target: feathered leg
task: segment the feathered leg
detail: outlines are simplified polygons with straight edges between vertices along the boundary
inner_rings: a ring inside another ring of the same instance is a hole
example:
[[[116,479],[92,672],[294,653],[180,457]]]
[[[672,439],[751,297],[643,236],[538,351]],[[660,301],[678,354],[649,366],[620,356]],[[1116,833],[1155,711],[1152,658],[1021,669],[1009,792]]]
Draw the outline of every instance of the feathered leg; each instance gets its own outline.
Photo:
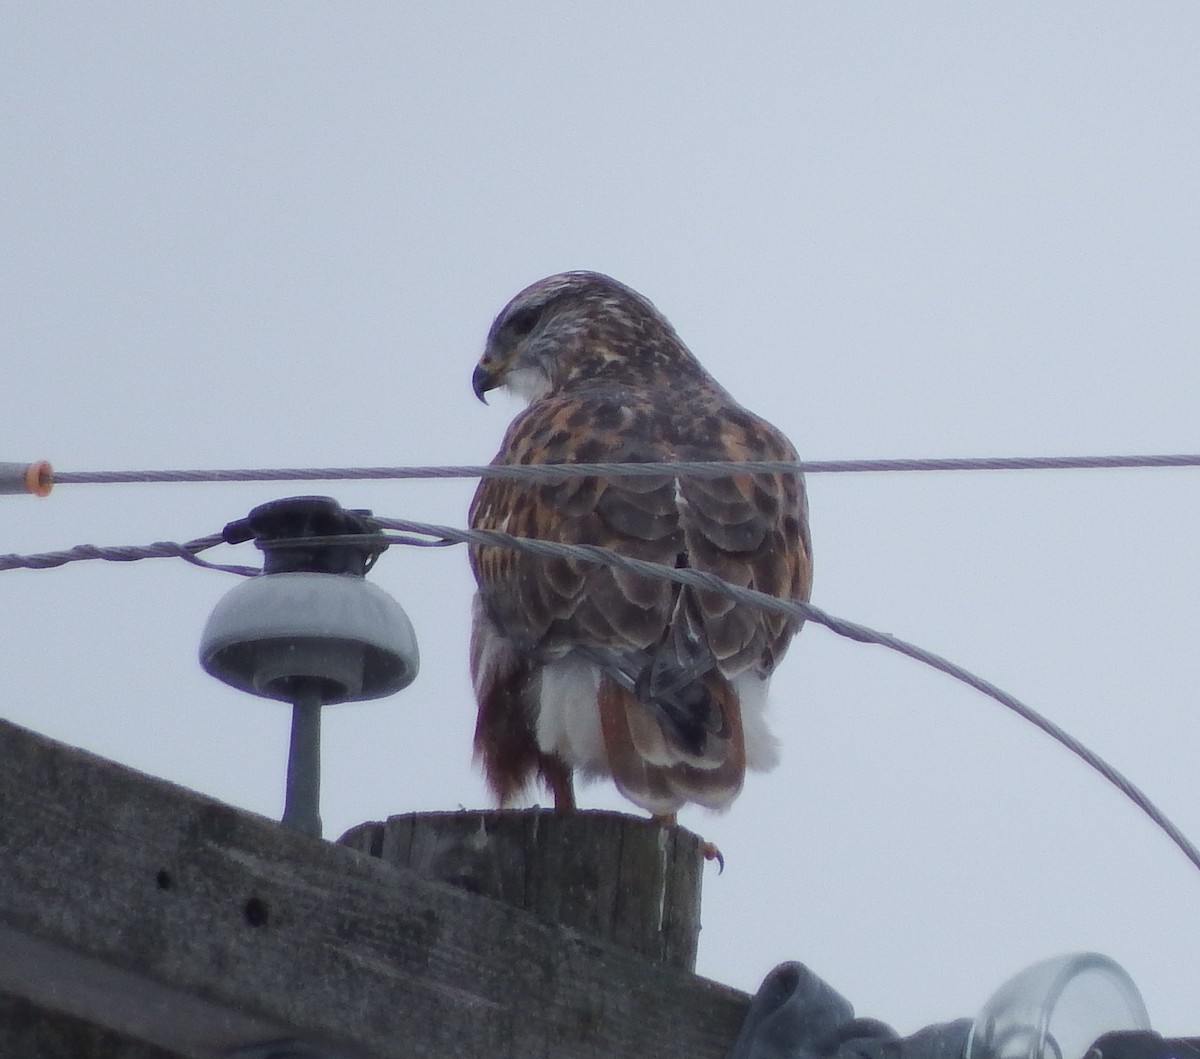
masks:
[[[539,761],[539,773],[554,798],[554,807],[557,812],[573,812],[577,808],[573,786],[572,770],[557,757],[542,755]]]

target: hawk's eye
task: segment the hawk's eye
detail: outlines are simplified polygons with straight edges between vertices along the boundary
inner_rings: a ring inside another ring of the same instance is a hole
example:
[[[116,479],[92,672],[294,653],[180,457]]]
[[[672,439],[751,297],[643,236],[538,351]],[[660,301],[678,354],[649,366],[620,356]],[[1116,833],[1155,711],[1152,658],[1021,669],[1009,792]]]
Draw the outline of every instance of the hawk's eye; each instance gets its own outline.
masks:
[[[506,326],[510,333],[518,338],[522,338],[531,333],[536,326],[541,316],[541,309],[536,307],[529,307],[517,310],[509,318]]]

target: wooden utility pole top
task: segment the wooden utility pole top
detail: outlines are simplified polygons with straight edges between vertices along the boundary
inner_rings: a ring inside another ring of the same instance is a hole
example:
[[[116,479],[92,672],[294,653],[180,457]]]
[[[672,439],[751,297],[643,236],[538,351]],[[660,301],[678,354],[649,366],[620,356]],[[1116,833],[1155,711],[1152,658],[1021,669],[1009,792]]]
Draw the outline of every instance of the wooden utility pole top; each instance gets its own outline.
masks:
[[[536,809],[407,814],[355,827],[338,841],[430,879],[492,898],[658,962],[690,971],[694,969],[700,922],[700,893],[704,856],[703,843],[690,831],[622,813],[594,811],[564,813]]]
[[[92,1054],[112,1059],[225,1059],[253,1046],[291,1040],[328,1059],[524,1059],[532,1054],[564,1059],[724,1059],[748,1007],[745,995],[693,975],[596,937],[602,923],[563,926],[478,893],[440,882],[349,848],[290,833],[275,823],[0,721],[0,1054],[56,1059]],[[387,848],[390,823],[355,829],[355,840]],[[680,963],[680,950],[665,939],[656,941],[661,957]],[[634,822],[656,845],[663,841],[655,824]],[[614,826],[598,814],[600,830]]]

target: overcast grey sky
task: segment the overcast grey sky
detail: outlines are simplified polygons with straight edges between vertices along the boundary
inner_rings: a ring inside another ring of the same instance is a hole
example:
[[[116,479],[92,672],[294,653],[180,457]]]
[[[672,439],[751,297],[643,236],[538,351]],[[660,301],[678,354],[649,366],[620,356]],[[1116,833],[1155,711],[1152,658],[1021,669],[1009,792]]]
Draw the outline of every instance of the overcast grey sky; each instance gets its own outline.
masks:
[[[808,459],[1196,451],[1200,364],[1200,9],[1193,3],[823,3],[748,4],[8,3],[0,11],[1,460],[51,459],[59,470],[472,463],[491,459],[516,403],[475,403],[469,379],[492,315],[527,282],[567,267],[605,270],[654,299],[704,364],[742,401],[780,426]],[[778,960],[801,959],[867,1014],[905,1030],[974,1012],[1006,977],[1042,957],[1077,949],[1102,950],[1131,971],[1161,1032],[1200,1034],[1200,873],[1111,788],[1043,736],[969,690],[899,657],[806,628],[776,676],[772,713],[785,758],[721,816],[685,812],[683,822],[720,845],[729,868],[707,878],[700,972],[749,991]],[[811,477],[817,605],[944,653],[1023,698],[1112,760],[1200,841],[1198,472],[1182,470]],[[288,711],[217,685],[194,661],[202,625],[234,578],[162,560],[0,574],[0,623],[6,639],[4,717],[268,816],[281,812]],[[465,657],[471,583],[463,551],[392,550],[371,575],[409,611],[424,655],[420,680],[394,699],[326,711],[324,804],[327,835],[395,812],[487,804],[469,753],[474,718]],[[384,515],[463,525],[473,482],[234,486],[60,486],[49,499],[4,497],[1,552],[201,537],[270,498],[317,491]],[[595,786],[584,805],[621,808],[615,792]]]

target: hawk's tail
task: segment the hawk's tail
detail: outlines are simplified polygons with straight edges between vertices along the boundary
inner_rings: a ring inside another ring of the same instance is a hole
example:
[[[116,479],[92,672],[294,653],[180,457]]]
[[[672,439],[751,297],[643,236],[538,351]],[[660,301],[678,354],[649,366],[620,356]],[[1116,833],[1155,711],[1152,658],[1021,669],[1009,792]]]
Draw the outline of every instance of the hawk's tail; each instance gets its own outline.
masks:
[[[600,676],[597,698],[607,762],[615,783],[626,797],[657,815],[672,813],[689,801],[715,809],[726,808],[741,789],[747,764],[739,699],[735,690],[720,672],[712,669],[690,687],[689,695],[704,695],[699,714],[718,721],[704,725],[702,731],[680,731],[661,702],[646,705],[633,690],[627,689],[606,673]]]

